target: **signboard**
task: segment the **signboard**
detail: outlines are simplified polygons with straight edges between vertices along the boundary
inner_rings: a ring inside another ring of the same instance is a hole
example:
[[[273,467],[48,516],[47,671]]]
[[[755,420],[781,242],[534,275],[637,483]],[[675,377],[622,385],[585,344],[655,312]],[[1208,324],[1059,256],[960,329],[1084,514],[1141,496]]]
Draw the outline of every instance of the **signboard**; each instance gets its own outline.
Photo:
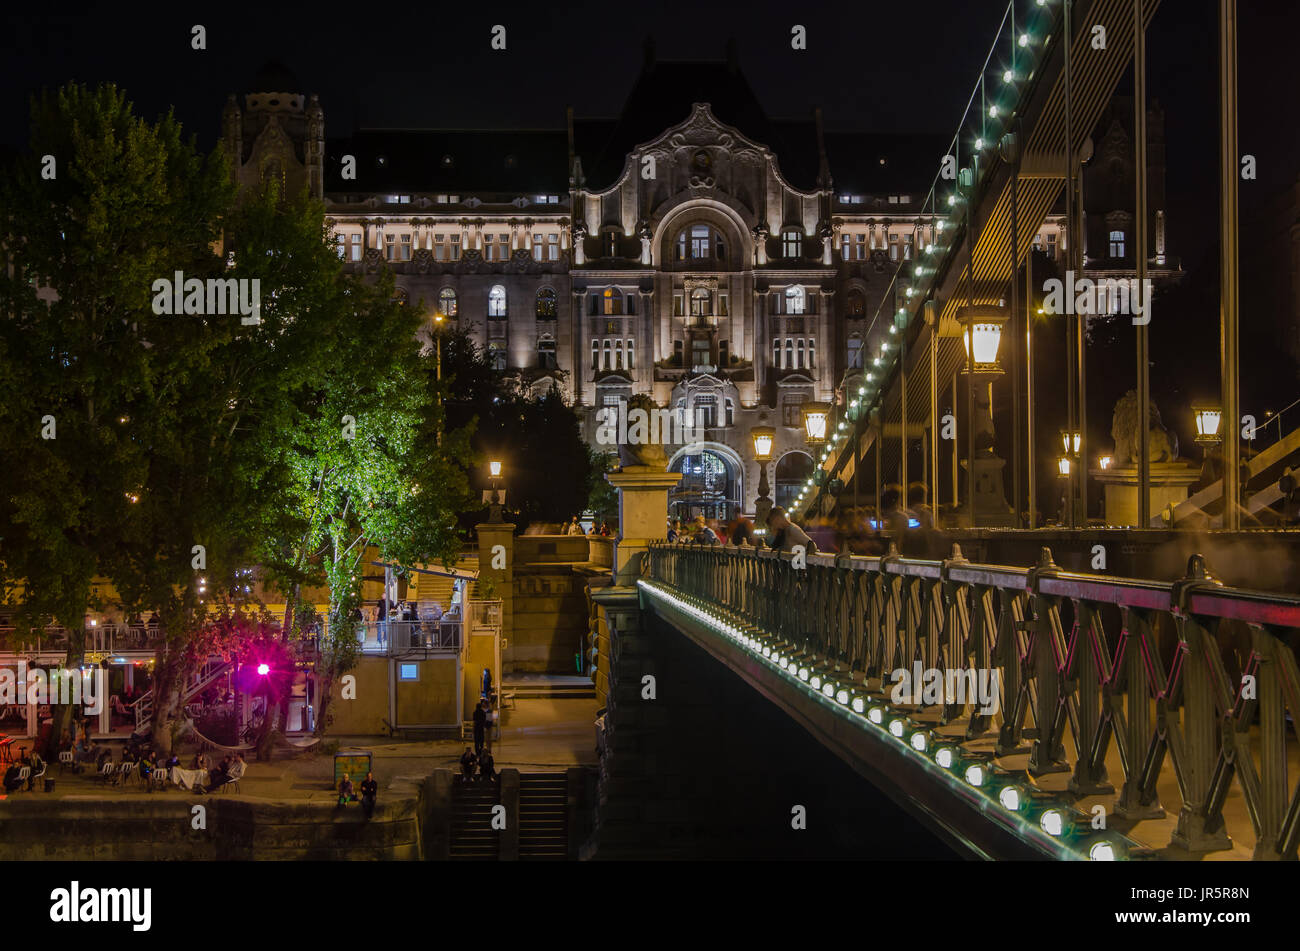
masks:
[[[349,752],[341,752],[334,754],[334,788],[336,792],[345,772],[353,783],[355,792],[359,795],[360,784],[365,778],[367,772],[371,771],[373,755],[371,751],[353,751]]]

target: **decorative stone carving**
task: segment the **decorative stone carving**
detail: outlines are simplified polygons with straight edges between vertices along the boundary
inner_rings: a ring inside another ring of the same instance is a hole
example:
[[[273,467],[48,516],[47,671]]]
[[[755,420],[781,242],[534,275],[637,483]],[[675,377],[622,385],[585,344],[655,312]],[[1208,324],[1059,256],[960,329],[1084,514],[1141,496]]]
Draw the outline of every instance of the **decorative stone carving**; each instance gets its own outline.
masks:
[[[1112,436],[1115,442],[1115,465],[1122,466],[1136,464],[1138,460],[1140,414],[1135,390],[1130,390],[1116,403],[1112,421]],[[1148,446],[1148,462],[1173,462],[1177,460],[1179,449],[1177,435],[1163,427],[1158,408],[1154,401],[1150,401],[1146,422],[1149,427]]]
[[[621,467],[636,466],[647,466],[654,467],[661,472],[667,467],[668,458],[663,446],[657,443],[634,445],[621,442],[618,447],[619,462]],[[629,418],[633,410],[639,409],[649,414],[660,408],[653,398],[645,394],[638,394],[631,397],[625,405]],[[622,434],[626,438],[626,433]]]

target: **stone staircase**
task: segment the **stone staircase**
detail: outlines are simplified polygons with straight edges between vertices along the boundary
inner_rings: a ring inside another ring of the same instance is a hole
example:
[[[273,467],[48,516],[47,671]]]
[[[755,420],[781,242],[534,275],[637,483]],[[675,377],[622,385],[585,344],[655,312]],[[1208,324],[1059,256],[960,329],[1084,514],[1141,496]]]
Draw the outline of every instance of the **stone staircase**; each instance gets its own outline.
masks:
[[[595,685],[589,678],[573,676],[535,675],[515,675],[503,677],[502,691],[506,693],[513,693],[515,699],[549,699],[553,700],[572,699],[595,699],[596,695]]]
[[[568,858],[568,795],[566,774],[562,772],[520,773],[519,808],[519,859],[524,860],[564,860]]]
[[[501,832],[492,828],[492,808],[500,802],[499,782],[485,782],[463,783],[456,779],[452,785],[450,836],[450,859],[455,860],[495,861],[499,858]]]

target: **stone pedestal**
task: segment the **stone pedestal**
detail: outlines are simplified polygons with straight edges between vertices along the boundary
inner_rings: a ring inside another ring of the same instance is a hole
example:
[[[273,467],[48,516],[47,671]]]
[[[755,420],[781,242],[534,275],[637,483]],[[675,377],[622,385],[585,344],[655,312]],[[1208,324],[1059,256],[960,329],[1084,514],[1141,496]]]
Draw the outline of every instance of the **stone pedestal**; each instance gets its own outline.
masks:
[[[633,586],[642,572],[641,564],[650,543],[666,538],[667,491],[677,485],[683,476],[679,473],[666,472],[661,468],[644,465],[626,465],[618,471],[606,474],[605,479],[619,492],[619,534],[615,541],[613,583],[618,586]]]
[[[477,524],[479,564],[478,596],[487,600],[494,598],[502,601],[501,637],[506,641],[501,660],[503,670],[497,674],[513,671],[513,662],[508,653],[513,633],[513,585],[514,563],[514,535],[516,527],[512,522],[491,521]],[[467,619],[468,605],[463,598],[462,614]],[[490,587],[495,589],[489,597],[485,589]]]
[[[973,507],[969,499],[959,516],[964,527],[1015,527],[1017,523],[1014,511],[1006,501],[1003,474],[1005,460],[992,455],[983,456],[977,455],[974,461],[974,490]],[[964,460],[961,464],[963,471],[968,467]]]
[[[1139,475],[1137,465],[1130,465],[1088,470],[1090,477],[1104,486],[1105,500],[1104,520],[1106,524],[1114,526],[1138,526]],[[1190,486],[1200,478],[1201,471],[1198,466],[1180,462],[1172,463],[1149,463],[1149,514],[1153,520],[1162,513],[1169,504],[1177,505],[1188,498]]]

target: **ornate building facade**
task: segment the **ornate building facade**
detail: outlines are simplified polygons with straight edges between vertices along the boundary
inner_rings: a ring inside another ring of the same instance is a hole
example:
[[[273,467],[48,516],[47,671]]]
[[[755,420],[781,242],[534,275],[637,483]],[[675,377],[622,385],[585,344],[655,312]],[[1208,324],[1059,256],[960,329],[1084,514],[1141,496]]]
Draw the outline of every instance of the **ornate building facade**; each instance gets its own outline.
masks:
[[[675,514],[726,517],[753,510],[759,478],[749,431],[760,424],[777,430],[769,473],[776,504],[786,505],[813,466],[799,410],[808,401],[835,402],[852,387],[886,337],[889,319],[874,320],[896,268],[932,242],[936,221],[920,207],[948,143],[939,139],[825,131],[818,112],[804,121],[776,121],[766,117],[734,62],[657,64],[648,48],[645,64],[619,118],[583,120],[569,110],[564,130],[548,131],[367,130],[325,141],[321,107],[280,69],[265,70],[241,105],[232,95],[224,116],[225,141],[243,183],[281,174],[287,187],[306,187],[323,199],[341,258],[359,272],[394,271],[399,295],[432,317],[438,313],[469,331],[502,372],[512,372],[534,394],[555,388],[578,410],[589,442],[600,444],[598,413],[640,393],[706,427],[701,443],[667,447],[671,469],[685,474],[673,500]],[[1053,258],[1064,252],[1064,223],[1055,215],[1043,225],[1036,244]]]

